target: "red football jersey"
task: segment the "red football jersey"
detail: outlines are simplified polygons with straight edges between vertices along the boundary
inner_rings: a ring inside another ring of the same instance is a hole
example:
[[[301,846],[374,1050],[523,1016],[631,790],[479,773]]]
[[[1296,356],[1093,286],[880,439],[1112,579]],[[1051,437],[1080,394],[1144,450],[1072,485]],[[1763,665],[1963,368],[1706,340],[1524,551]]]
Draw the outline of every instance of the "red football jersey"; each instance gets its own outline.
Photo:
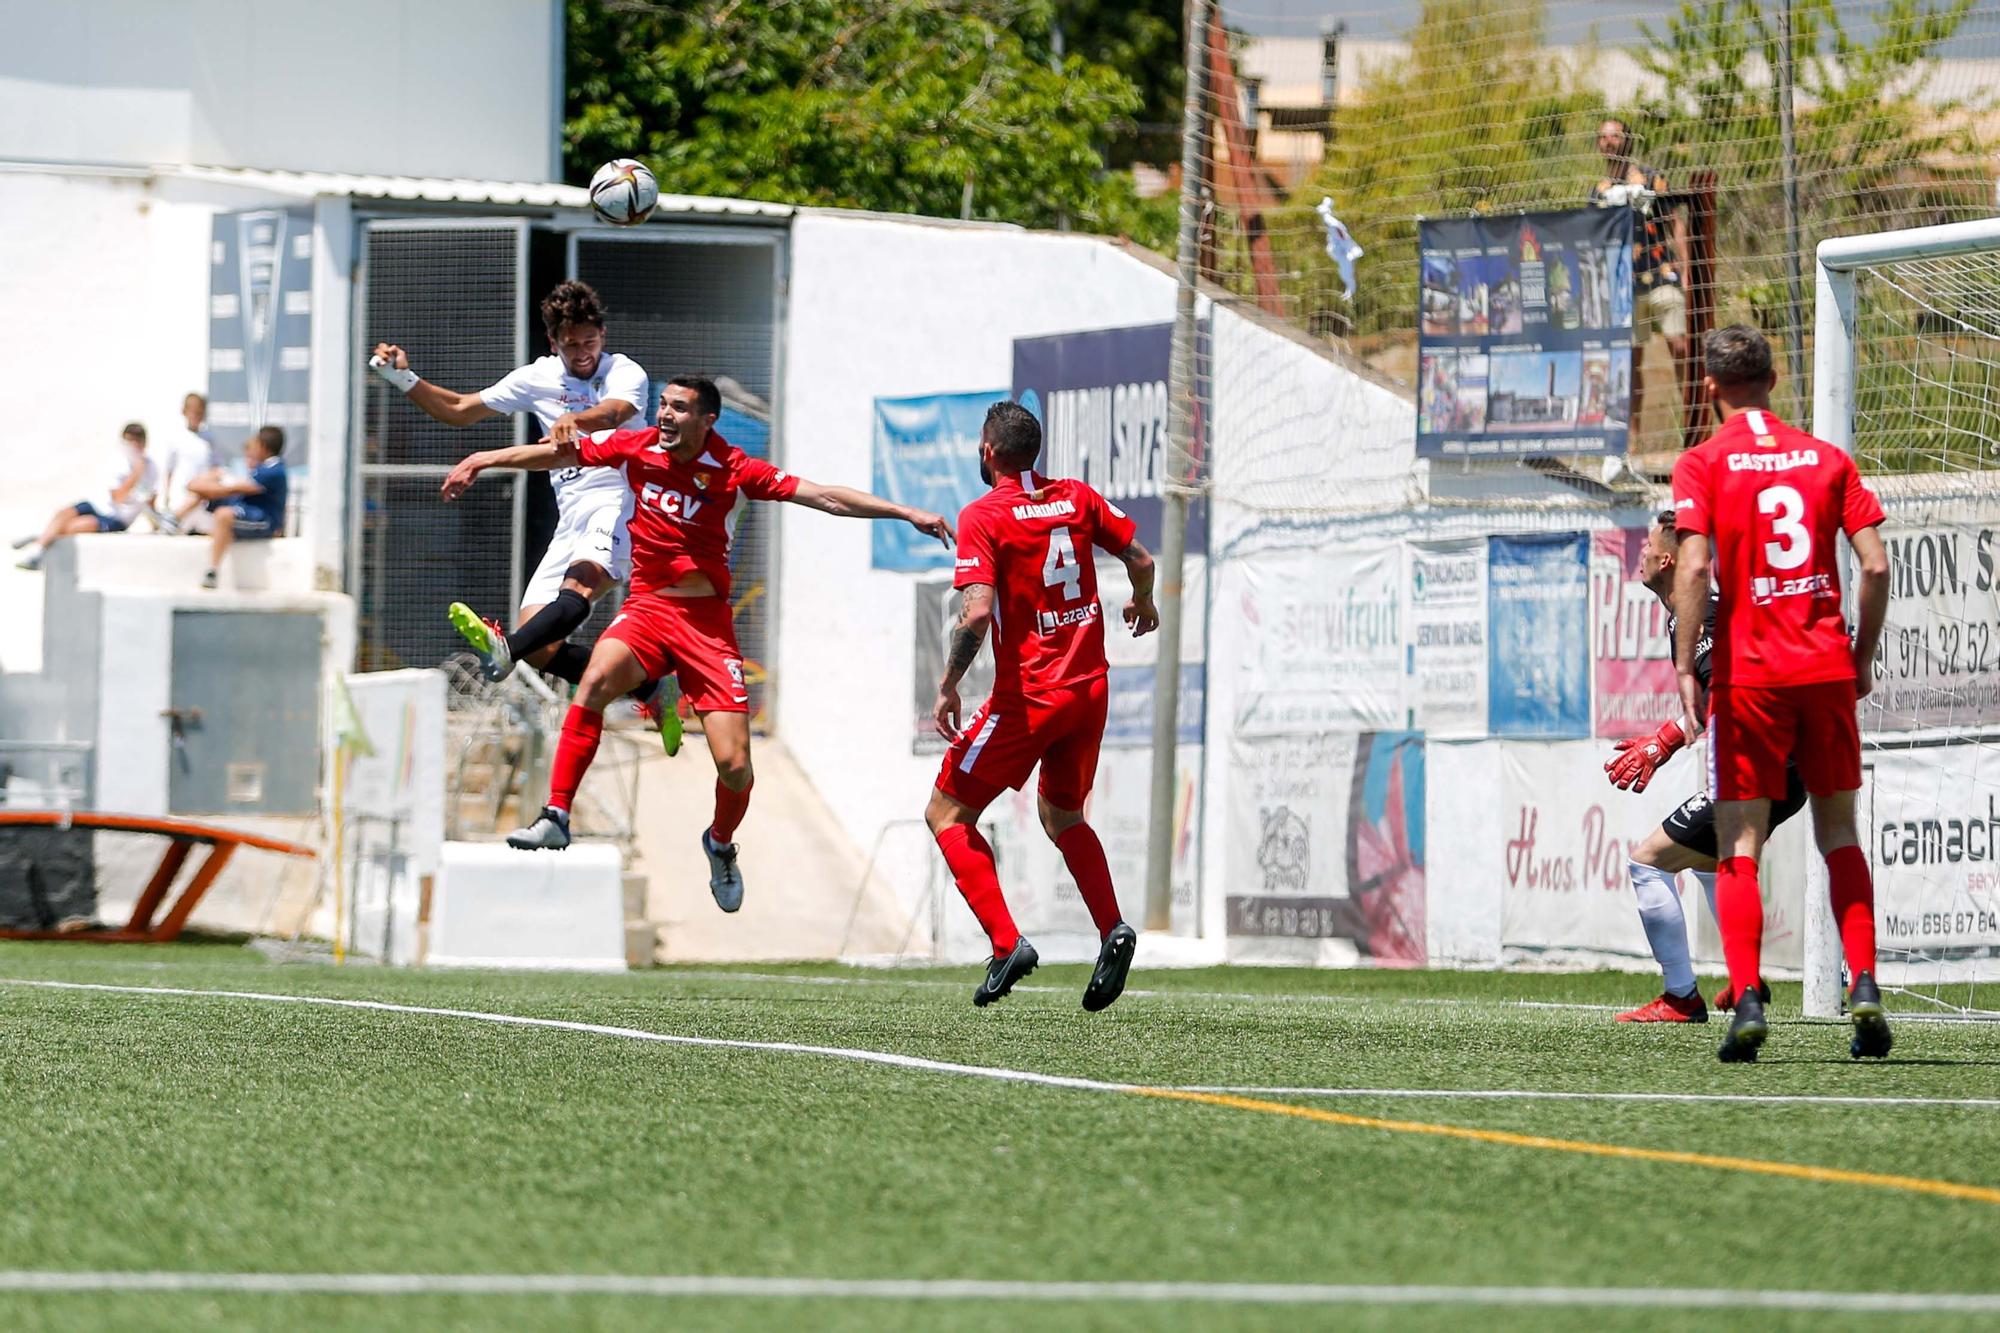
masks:
[[[655,428],[607,432],[578,442],[582,463],[591,466],[623,466],[636,500],[629,526],[633,567],[631,590],[638,594],[672,587],[692,572],[704,573],[721,596],[730,591],[729,550],[744,499],[789,500],[798,490],[798,479],[730,445],[712,430],[702,453],[688,463],[677,462]]]
[[[1842,609],[1836,538],[1883,522],[1884,512],[1845,452],[1758,409],[1733,416],[1706,442],[1683,455],[1672,473],[1677,529],[1709,535],[1715,549],[1713,567],[1719,598],[1712,663],[1713,685],[1769,686],[1853,679],[1855,666]]]
[[[1106,674],[1104,631],[1092,545],[1120,553],[1131,543],[1137,525],[1090,486],[1074,479],[1041,479],[1030,472],[999,477],[991,491],[964,508],[959,517],[955,588],[984,583],[994,587],[995,697],[1046,691]]]

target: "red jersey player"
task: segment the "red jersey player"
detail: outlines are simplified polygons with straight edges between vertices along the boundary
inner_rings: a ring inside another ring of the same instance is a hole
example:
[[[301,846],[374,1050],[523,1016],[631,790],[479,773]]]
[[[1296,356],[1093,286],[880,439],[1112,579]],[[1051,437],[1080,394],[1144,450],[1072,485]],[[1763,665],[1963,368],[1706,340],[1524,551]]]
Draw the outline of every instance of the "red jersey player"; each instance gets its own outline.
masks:
[[[933,713],[938,731],[951,743],[925,815],[957,885],[992,943],[993,957],[972,1001],[982,1007],[1004,997],[1039,961],[1033,945],[1016,929],[1001,892],[991,847],[976,828],[980,814],[1004,789],[1019,789],[1039,762],[1038,808],[1043,828],[1062,854],[1101,937],[1100,955],[1082,1000],[1085,1010],[1102,1010],[1122,993],[1138,937],[1120,918],[1104,850],[1082,813],[1092,787],[1107,713],[1107,664],[1092,546],[1115,554],[1130,572],[1133,594],[1122,615],[1136,637],[1157,629],[1152,558],[1134,536],[1134,522],[1083,481],[1039,478],[1031,470],[1043,443],[1040,425],[1024,407],[1004,400],[989,408],[981,434],[981,475],[992,489],[961,512],[955,580],[963,605]],[[995,680],[991,698],[961,730],[958,685],[991,626],[994,634]]]
[[[949,544],[954,533],[946,519],[847,488],[822,486],[788,474],[729,445],[713,428],[722,404],[716,385],[706,377],[682,376],[669,380],[662,390],[658,429],[618,431],[561,445],[553,441],[472,455],[456,466],[443,485],[445,499],[455,499],[487,468],[620,467],[637,499],[629,526],[633,568],[630,594],[613,622],[598,638],[564,724],[552,770],[548,803],[533,824],[508,836],[509,845],[524,849],[559,849],[569,845],[569,809],[600,741],[603,708],[647,678],[674,672],[704,731],[718,773],[713,820],[701,833],[713,895],[724,912],[739,909],[744,888],[732,837],[747,809],[752,782],[747,695],[729,600],[729,547],[741,505],[748,499],[790,501],[838,516],[899,519]]]
[[[1856,702],[1872,690],[1872,658],[1887,609],[1889,563],[1878,528],[1884,513],[1844,451],[1779,421],[1769,410],[1775,375],[1768,341],[1755,329],[1731,325],[1706,338],[1704,387],[1723,423],[1710,439],[1678,460],[1672,477],[1680,545],[1675,591],[1677,672],[1692,726],[1700,726],[1694,659],[1712,576],[1718,589],[1709,697],[1709,761],[1720,855],[1716,907],[1736,1013],[1718,1054],[1724,1062],[1754,1061],[1768,1031],[1758,990],[1763,916],[1757,870],[1772,802],[1785,796],[1787,755],[1793,758],[1809,795],[1816,841],[1828,867],[1831,897],[1850,976],[1851,1055],[1881,1057],[1890,1050],[1891,1037],[1876,980],[1872,881],[1866,855],[1858,844],[1854,797],[1862,782]],[[1842,613],[1836,539],[1845,531],[1858,559],[1858,626],[1851,643]]]

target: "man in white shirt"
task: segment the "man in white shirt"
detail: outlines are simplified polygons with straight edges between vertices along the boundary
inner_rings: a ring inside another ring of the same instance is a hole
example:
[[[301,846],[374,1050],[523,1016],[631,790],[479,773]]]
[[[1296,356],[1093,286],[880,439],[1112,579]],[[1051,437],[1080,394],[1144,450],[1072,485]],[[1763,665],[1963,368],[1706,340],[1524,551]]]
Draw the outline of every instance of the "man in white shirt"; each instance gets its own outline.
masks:
[[[147,434],[143,423],[133,421],[123,427],[121,447],[106,477],[106,489],[97,495],[58,510],[40,534],[19,539],[13,543],[15,549],[29,548],[16,567],[32,571],[40,568],[46,550],[64,537],[93,532],[123,532],[150,501],[158,481],[158,469],[146,452]]]
[[[211,443],[203,431],[207,403],[202,394],[191,392],[185,396],[182,410],[186,430],[172,433],[165,443],[159,498],[152,517],[163,531],[178,533],[207,533],[211,526],[211,515],[205,500],[190,487],[221,466]]]
[[[585,283],[566,280],[541,301],[540,311],[552,352],[477,393],[458,393],[421,379],[409,369],[405,349],[390,343],[377,344],[369,365],[427,415],[449,426],[465,427],[501,414],[532,412],[549,440],[566,445],[589,433],[615,429],[639,416],[650,392],[646,374],[631,358],[605,351],[605,317],[597,294]],[[488,680],[502,680],[520,659],[572,683],[580,683],[589,652],[565,640],[589,618],[591,603],[629,573],[628,521],[633,498],[620,469],[577,467],[550,473],[558,505],[557,527],[543,560],[526,586],[517,624],[511,632],[456,602],[450,608],[451,621],[479,655]],[[638,696],[651,700],[653,681]]]

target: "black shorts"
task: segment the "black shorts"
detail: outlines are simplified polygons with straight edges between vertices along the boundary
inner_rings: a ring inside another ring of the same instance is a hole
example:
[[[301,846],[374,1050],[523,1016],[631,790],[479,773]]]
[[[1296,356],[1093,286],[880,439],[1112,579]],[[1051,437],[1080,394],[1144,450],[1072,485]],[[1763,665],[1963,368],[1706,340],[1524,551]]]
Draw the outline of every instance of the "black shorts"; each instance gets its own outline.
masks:
[[[1669,814],[1662,823],[1661,828],[1673,842],[1710,859],[1718,859],[1718,846],[1713,802],[1705,792],[1698,792]],[[1803,808],[1808,798],[1802,777],[1796,766],[1788,764],[1786,768],[1786,791],[1783,798],[1772,802],[1767,835]]]

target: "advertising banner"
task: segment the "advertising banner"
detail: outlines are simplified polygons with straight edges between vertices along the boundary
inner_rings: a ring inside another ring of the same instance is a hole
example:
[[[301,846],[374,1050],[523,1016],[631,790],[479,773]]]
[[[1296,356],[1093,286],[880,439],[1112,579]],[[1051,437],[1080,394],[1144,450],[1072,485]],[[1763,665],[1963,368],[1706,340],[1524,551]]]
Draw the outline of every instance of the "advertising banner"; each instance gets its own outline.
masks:
[[[1421,733],[1400,731],[1356,734],[1333,733],[1232,739],[1227,931],[1232,936],[1349,940],[1362,957],[1419,964],[1424,961],[1426,852],[1424,739]]]
[[[1166,323],[1015,340],[1012,395],[1043,422],[1045,440],[1041,469],[1050,476],[1082,478],[1134,518],[1141,541],[1154,551],[1160,550],[1163,484],[1168,466],[1168,377],[1172,324]],[[1197,498],[1189,506],[1186,550],[1206,551],[1206,505]]]
[[[2000,950],[2000,749],[1988,742],[1869,751],[1870,771],[1864,784],[1864,840],[1869,849],[1875,885],[1878,946],[1885,960],[1943,958]]]
[[[1230,727],[1235,735],[1290,735],[1398,727],[1406,724],[1404,643],[1401,628],[1402,551],[1399,544],[1368,547],[1285,548],[1232,558],[1219,570],[1215,619],[1238,626],[1237,632],[1217,636],[1210,653],[1216,672],[1230,671],[1234,703]]]
[[[1483,538],[1406,545],[1408,613],[1406,665],[1414,724],[1432,738],[1484,737],[1488,723],[1487,554]]]
[[[1535,454],[1624,454],[1628,444],[1631,375],[1631,211],[1625,208],[1588,208],[1420,223],[1421,303],[1417,454],[1430,457],[1517,457]]]
[[[1578,737],[1590,735],[1588,615],[1588,533],[1495,536],[1489,539],[1489,730],[1492,735],[1545,738]]]
[[[1682,712],[1668,629],[1668,609],[1643,582],[1640,563],[1647,535],[1645,528],[1593,532],[1590,568],[1591,642],[1595,684],[1595,736],[1619,739],[1649,733]]]
[[[218,214],[213,218],[210,256],[208,424],[217,453],[236,466],[246,436],[265,424],[277,425],[287,433],[284,463],[295,476],[309,465],[308,439],[311,326],[312,210],[303,206]]]
[[[988,489],[979,476],[979,443],[984,414],[992,403],[1006,399],[1005,390],[874,399],[873,493],[898,502],[941,514],[955,522],[961,509]],[[910,573],[953,568],[953,553],[940,543],[904,523],[875,523],[871,525],[873,568]]]
[[[1891,559],[1891,594],[1888,614],[1875,658],[1876,689],[1862,704],[1861,721],[1866,730],[1893,731],[1935,727],[1972,728],[2000,724],[2000,534],[1994,525],[1944,523],[1915,525],[1892,519],[1881,529]]]

